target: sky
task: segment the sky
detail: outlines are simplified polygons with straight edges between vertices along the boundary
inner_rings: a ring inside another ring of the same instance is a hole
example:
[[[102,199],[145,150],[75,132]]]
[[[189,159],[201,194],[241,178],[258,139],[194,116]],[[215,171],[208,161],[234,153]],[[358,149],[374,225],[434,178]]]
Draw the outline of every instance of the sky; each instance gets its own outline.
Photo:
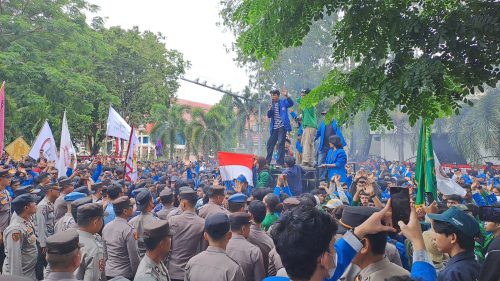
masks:
[[[248,76],[245,70],[237,67],[233,59],[236,54],[226,52],[225,45],[229,46],[234,40],[234,35],[215,24],[220,21],[219,12],[219,0],[89,0],[90,3],[95,4],[101,7],[97,15],[106,18],[106,26],[120,26],[126,29],[136,26],[141,30],[149,30],[153,32],[160,32],[166,36],[166,46],[170,49],[175,49],[183,53],[185,59],[190,61],[192,67],[186,72],[185,77],[194,80],[198,78],[202,81],[208,81],[208,85],[219,85],[224,84],[226,89],[230,89],[234,92],[240,93],[248,83]],[[180,80],[180,87],[177,93],[178,98],[209,104],[216,104],[222,97],[221,93]]]

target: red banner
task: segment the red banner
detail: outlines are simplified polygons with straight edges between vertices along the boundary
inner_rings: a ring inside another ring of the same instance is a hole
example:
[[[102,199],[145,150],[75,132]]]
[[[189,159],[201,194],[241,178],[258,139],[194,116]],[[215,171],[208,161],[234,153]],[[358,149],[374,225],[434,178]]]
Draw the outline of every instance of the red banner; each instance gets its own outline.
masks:
[[[5,108],[5,81],[1,84],[0,91],[0,156],[4,155],[3,154],[4,146],[4,128]]]

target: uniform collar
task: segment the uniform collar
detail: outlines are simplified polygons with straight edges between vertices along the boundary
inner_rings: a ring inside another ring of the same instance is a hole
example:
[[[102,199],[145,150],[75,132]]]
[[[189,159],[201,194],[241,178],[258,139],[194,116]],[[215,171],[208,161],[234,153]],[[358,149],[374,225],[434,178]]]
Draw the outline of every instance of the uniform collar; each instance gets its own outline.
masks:
[[[71,280],[75,278],[72,272],[50,272],[47,277],[48,277],[48,279],[60,280],[61,279],[71,279]]]
[[[391,266],[391,263],[386,256],[384,258],[377,262],[371,264],[366,267],[360,271],[359,276],[363,277],[366,276],[370,275],[375,272],[386,269],[387,267]]]
[[[86,238],[92,239],[95,240],[95,236],[92,234],[88,232],[78,229],[78,233],[82,236]]]
[[[450,258],[447,264],[448,265],[453,263],[458,262],[462,260],[471,259],[475,260],[475,257],[473,252],[469,251],[464,251]]]
[[[208,246],[206,250],[208,252],[224,253],[225,253],[225,250],[221,248],[212,246]]]
[[[246,238],[244,236],[233,232],[232,235],[231,239],[241,239],[246,240]]]

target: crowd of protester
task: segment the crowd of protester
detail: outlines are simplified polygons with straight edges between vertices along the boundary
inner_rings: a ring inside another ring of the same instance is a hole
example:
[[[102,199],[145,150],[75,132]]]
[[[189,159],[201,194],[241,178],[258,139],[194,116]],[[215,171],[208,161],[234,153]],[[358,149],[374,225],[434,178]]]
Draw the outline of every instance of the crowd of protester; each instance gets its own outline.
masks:
[[[45,160],[42,154],[39,160],[27,159],[17,162],[5,156],[1,159],[0,180],[0,217],[2,274],[23,277],[33,280],[284,280],[499,280],[500,272],[500,221],[480,221],[478,214],[480,206],[500,206],[500,172],[490,165],[478,170],[449,169],[444,172],[466,190],[466,196],[439,194],[429,206],[412,206],[409,222],[392,226],[390,188],[396,186],[408,188],[413,201],[417,190],[414,163],[375,161],[346,165],[345,172],[328,165],[333,153],[342,154],[342,139],[333,137],[330,141],[331,152],[327,152],[325,169],[325,180],[318,183],[315,189],[306,191],[303,185],[303,169],[290,154],[283,157],[284,167],[275,178],[265,158],[256,156],[253,179],[240,175],[232,181],[222,181],[216,161],[166,161],[140,162],[138,166],[138,180],[134,183],[124,180],[123,163],[103,156],[79,161],[60,178],[54,163]]]

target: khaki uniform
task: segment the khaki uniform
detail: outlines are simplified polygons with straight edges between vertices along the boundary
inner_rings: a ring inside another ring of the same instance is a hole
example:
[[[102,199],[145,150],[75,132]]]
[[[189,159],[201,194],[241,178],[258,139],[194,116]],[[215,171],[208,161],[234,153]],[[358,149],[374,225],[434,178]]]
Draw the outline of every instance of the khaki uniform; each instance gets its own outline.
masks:
[[[268,272],[269,264],[269,252],[275,247],[272,238],[264,232],[261,228],[257,226],[252,224],[250,228],[250,233],[248,238],[247,241],[258,247],[261,251],[263,259],[265,272],[267,273]]]
[[[140,263],[140,259],[136,241],[134,238],[134,228],[128,224],[126,220],[117,216],[116,218],[105,226],[102,232],[107,254],[107,259],[105,268],[106,276],[111,277],[122,276],[128,279],[132,279]]]
[[[74,277],[73,273],[67,272],[50,272],[43,281],[76,281],[78,280]]]
[[[174,208],[167,214],[166,219],[167,220],[171,217],[176,216],[182,214],[183,211],[182,210],[180,207],[175,207],[177,208]]]
[[[138,250],[139,248],[139,254],[141,258],[145,256],[146,250],[143,237],[144,227],[144,225],[152,221],[157,220],[159,219],[153,215],[155,214],[151,213],[141,213],[135,217],[130,220],[128,223],[134,227],[136,233],[134,234],[137,240]]]
[[[54,217],[57,222],[60,218],[61,218],[67,213],[68,209],[67,204],[68,202],[65,201],[64,198],[66,194],[63,194],[61,193],[54,203]]]
[[[409,276],[409,272],[403,268],[390,262],[388,258],[384,257],[383,259],[375,263],[368,265],[365,269],[361,270],[358,276],[360,281],[383,281],[390,277],[395,276]]]
[[[36,244],[36,237],[34,227],[31,221],[23,219],[17,215],[12,221],[10,225],[5,229],[4,234],[5,251],[6,257],[3,266],[3,275],[10,275],[27,277],[33,280],[37,280],[36,277],[35,269],[37,261],[38,251]]]
[[[399,252],[394,244],[388,242],[386,245],[385,252],[386,257],[390,260],[389,261],[397,265],[402,267],[402,264]]]
[[[11,203],[12,199],[9,194],[7,190],[2,190],[4,191],[0,191],[0,233],[4,231],[7,227],[9,224],[11,217]]]
[[[264,268],[263,258],[260,249],[256,246],[247,241],[244,236],[237,234],[233,232],[232,238],[230,240],[226,248],[227,255],[233,259],[242,267],[246,281],[261,281],[266,275]]]
[[[271,276],[275,276],[277,273],[277,271],[283,268],[284,268],[280,257],[276,250],[276,248],[273,248],[269,253],[269,260],[268,275]]]
[[[229,215],[229,211],[228,211],[223,207],[214,203],[209,201],[208,203],[202,206],[199,210],[198,215],[203,218],[205,219],[210,215],[216,213],[224,213],[228,215]]]
[[[37,231],[38,236],[37,238],[42,248],[46,247],[46,238],[54,234],[55,221],[54,212],[54,204],[45,197],[37,204],[36,217],[36,225],[38,232]]]
[[[184,281],[241,281],[245,280],[243,271],[236,261],[230,258],[223,249],[215,247],[209,246],[207,250],[197,255],[189,260],[186,266]]]
[[[77,229],[78,227],[74,219],[70,213],[67,213],[57,221],[54,227],[54,234],[57,233],[68,230],[69,229]]]
[[[80,250],[81,254],[81,263],[79,267],[75,272],[76,279],[80,280],[89,281],[102,281],[106,280],[105,273],[105,256],[104,247],[101,241],[95,236],[89,233],[84,231],[78,230],[79,236],[79,243],[83,244],[83,246]]]
[[[166,267],[162,261],[158,264],[152,260],[146,255],[141,261],[138,268],[134,281],[171,281]]]
[[[185,267],[189,259],[201,252],[207,247],[203,234],[204,234],[204,228],[205,220],[197,216],[194,211],[186,211],[179,215],[170,217],[168,221],[170,229],[173,233],[171,250],[167,266],[171,279],[184,279]]]
[[[161,210],[157,212],[156,213],[157,217],[164,220],[167,220],[167,217],[170,212],[176,208],[172,206],[167,208],[166,208],[163,206]]]

